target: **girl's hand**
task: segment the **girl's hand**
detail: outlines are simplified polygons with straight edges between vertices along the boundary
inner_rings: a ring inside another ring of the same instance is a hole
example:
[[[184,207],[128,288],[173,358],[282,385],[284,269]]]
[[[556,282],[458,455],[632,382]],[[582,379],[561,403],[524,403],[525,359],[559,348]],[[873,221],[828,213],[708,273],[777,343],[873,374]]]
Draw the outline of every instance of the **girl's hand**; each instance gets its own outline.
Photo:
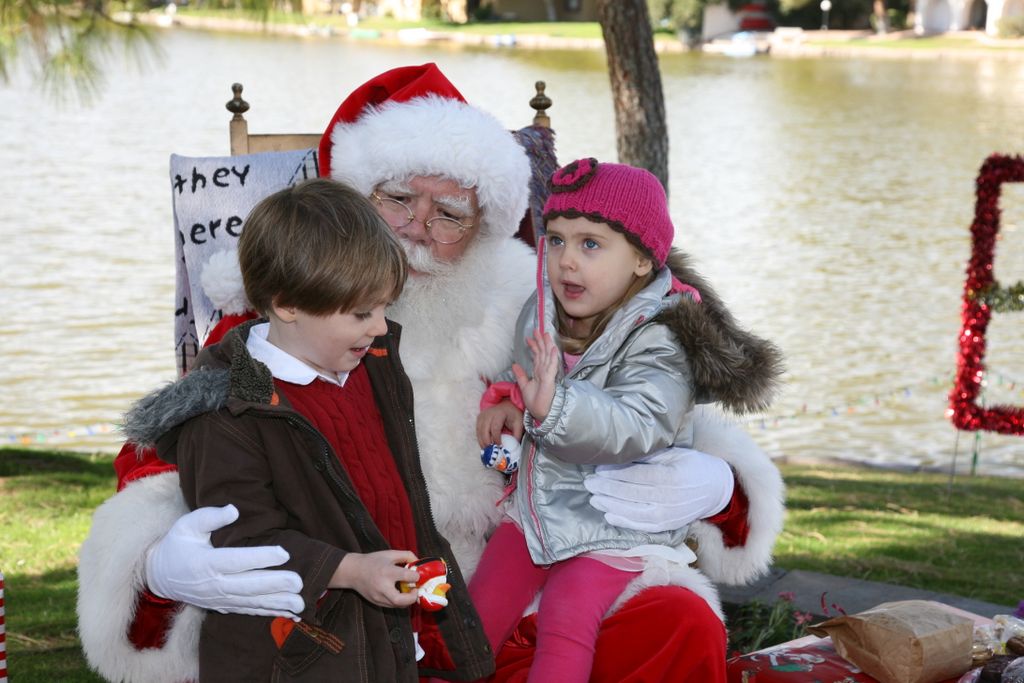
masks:
[[[521,366],[514,364],[512,368],[523,397],[524,404],[535,420],[541,422],[546,418],[553,400],[559,360],[559,351],[550,334],[546,333],[542,335],[539,330],[535,330],[532,338],[525,339],[533,357],[534,377],[529,377]]]
[[[388,550],[365,554],[350,552],[340,562],[329,584],[329,588],[342,588],[355,590],[373,604],[383,607],[409,607],[417,601],[417,592],[402,593],[396,585],[400,582],[417,582],[420,576],[415,570],[405,568],[404,564],[418,560],[414,553],[408,551]]]
[[[477,420],[477,434],[480,447],[484,448],[492,444],[501,443],[501,434],[504,429],[508,429],[517,440],[521,440],[524,431],[523,420],[523,413],[510,401],[506,399],[489,408],[482,410]]]

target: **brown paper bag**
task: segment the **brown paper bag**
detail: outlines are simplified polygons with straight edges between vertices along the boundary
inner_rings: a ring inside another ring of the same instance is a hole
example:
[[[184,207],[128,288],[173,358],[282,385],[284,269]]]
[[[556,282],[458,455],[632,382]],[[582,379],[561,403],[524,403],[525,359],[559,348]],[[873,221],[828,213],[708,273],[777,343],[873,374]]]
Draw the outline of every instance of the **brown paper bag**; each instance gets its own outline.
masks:
[[[808,628],[814,635],[831,637],[837,652],[844,658],[883,683],[933,683],[962,674],[971,667],[973,624],[971,619],[951,612],[934,602],[919,600],[882,603],[862,613],[834,618]]]

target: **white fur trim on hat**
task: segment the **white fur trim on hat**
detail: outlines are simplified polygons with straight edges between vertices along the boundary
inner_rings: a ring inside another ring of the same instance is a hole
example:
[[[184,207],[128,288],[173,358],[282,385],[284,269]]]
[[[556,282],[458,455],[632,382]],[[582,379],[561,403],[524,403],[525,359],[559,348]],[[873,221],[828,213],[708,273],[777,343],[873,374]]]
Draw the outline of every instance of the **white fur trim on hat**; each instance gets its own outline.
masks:
[[[515,234],[528,206],[530,166],[525,150],[495,117],[472,106],[453,99],[429,96],[403,102],[391,102],[368,110],[352,124],[338,123],[331,134],[331,178],[352,186],[367,196],[380,182],[405,179],[415,175],[447,177],[458,181],[461,186],[476,189],[484,231],[490,234],[510,236]]]
[[[226,315],[238,315],[251,308],[245,296],[244,286],[236,249],[228,249],[214,252],[204,265],[200,277],[200,283],[203,291],[214,306]]]

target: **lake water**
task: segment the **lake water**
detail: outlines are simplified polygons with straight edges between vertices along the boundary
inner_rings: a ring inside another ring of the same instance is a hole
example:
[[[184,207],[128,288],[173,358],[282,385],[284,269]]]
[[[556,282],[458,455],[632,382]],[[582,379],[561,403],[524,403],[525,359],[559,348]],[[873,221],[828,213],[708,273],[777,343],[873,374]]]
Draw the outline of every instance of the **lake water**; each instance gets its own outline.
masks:
[[[977,169],[991,152],[1018,153],[1023,149],[1024,62],[997,60],[738,59],[690,55],[661,56],[671,141],[670,186],[678,245],[689,251],[744,323],[781,344],[788,357],[787,389],[769,413],[748,423],[754,437],[774,455],[835,458],[895,465],[949,466],[958,437],[944,414],[955,365],[960,307]],[[389,46],[329,40],[207,34],[173,30],[158,34],[163,60],[140,66],[115,54],[108,59],[106,89],[93,106],[56,105],[22,72],[0,88],[0,283],[6,318],[0,330],[0,375],[6,400],[0,411],[0,442],[102,450],[116,449],[118,439],[111,429],[132,400],[172,377],[173,251],[168,155],[226,155],[230,83],[243,82],[253,132],[319,132],[350,88],[395,65],[436,61],[470,101],[491,111],[512,128],[528,123],[534,80],[547,80],[561,160],[587,155],[614,160],[613,114],[602,53]],[[989,331],[987,402],[1024,405],[1024,318],[1019,314],[996,315]],[[963,470],[977,446],[980,472],[1024,475],[1024,438],[961,434],[957,462]],[[1013,186],[1007,192],[995,271],[1005,285],[1024,279],[1024,192]]]

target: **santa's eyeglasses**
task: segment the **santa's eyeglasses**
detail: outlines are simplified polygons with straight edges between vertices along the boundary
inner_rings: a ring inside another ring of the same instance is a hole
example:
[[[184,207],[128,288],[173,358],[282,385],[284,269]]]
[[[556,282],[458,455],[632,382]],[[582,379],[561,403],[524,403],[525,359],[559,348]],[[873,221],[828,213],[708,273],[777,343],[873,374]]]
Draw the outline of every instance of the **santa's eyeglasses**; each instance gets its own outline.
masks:
[[[460,219],[448,216],[437,216],[423,222],[429,236],[435,241],[441,244],[454,244],[462,240],[467,230],[475,226],[472,222],[462,222],[473,217],[467,217]],[[414,210],[406,202],[414,197],[403,197],[404,200],[382,195],[375,191],[369,196],[380,208],[380,214],[389,225],[397,229],[404,228],[415,220]]]

